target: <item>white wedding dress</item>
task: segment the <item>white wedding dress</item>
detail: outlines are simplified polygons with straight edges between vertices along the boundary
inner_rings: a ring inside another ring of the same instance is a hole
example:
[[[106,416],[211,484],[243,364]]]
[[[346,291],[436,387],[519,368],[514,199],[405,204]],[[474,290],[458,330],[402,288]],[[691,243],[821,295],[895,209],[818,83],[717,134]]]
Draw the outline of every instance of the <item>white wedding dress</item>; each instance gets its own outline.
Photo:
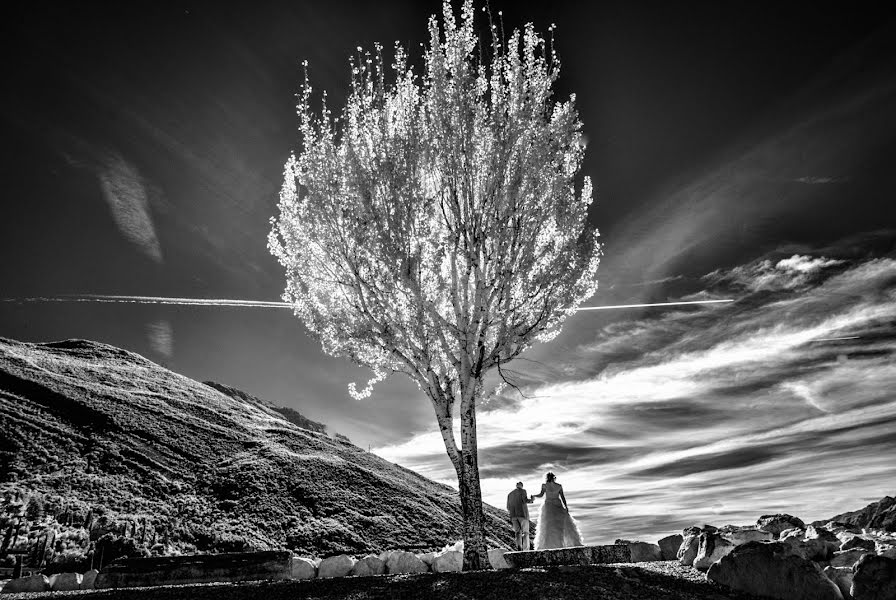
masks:
[[[542,491],[544,498],[536,526],[535,550],[580,546],[584,545],[577,525],[564,507],[560,497],[562,486],[552,482],[542,485]]]

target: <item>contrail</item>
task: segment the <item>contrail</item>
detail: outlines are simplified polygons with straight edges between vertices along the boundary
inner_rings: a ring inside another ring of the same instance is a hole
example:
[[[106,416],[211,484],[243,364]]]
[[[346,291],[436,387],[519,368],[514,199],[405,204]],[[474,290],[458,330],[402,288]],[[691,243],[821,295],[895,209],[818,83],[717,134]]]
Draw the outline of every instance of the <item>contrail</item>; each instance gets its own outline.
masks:
[[[218,306],[256,308],[291,308],[293,304],[273,301],[228,299],[186,298],[156,297],[152,296],[97,295],[70,296],[5,298],[0,299],[3,302],[86,302],[150,304],[200,306]],[[603,310],[669,306],[710,304],[735,302],[734,299],[720,299],[716,300],[705,300],[613,305],[579,307],[576,311]]]
[[[862,336],[846,336],[842,337],[821,338],[810,340],[808,341],[812,342],[817,342],[836,341],[847,340],[860,339]]]

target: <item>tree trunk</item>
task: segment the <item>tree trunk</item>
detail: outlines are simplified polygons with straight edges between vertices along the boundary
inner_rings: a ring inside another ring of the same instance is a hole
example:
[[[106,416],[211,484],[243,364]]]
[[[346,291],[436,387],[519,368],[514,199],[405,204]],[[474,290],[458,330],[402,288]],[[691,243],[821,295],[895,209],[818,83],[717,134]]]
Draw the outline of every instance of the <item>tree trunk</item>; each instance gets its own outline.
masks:
[[[481,382],[477,381],[469,392],[463,395],[460,412],[462,448],[460,466],[458,473],[459,492],[464,519],[464,547],[463,570],[479,570],[492,568],[488,559],[485,535],[485,522],[478,467],[478,455],[475,406],[477,397],[481,389]]]

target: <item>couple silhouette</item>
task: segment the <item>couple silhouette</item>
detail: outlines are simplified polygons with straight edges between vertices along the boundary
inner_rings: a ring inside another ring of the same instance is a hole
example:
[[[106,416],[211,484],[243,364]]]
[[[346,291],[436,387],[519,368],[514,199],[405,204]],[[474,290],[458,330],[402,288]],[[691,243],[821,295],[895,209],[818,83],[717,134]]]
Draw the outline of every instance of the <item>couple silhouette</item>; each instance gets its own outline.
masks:
[[[548,472],[539,494],[528,496],[522,482],[517,482],[516,487],[507,497],[507,510],[510,516],[518,550],[530,550],[530,533],[528,504],[533,503],[535,498],[544,498],[536,524],[535,550],[579,546],[583,545],[582,537],[577,525],[570,515],[563,489],[552,472]]]

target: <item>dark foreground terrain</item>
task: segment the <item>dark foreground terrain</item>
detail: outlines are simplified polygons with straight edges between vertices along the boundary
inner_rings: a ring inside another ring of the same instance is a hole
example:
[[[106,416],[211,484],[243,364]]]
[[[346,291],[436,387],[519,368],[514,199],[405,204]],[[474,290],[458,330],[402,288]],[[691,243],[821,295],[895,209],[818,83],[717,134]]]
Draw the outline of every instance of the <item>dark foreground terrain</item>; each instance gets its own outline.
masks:
[[[144,600],[478,600],[685,600],[755,600],[753,596],[728,591],[705,580],[703,574],[689,567],[681,567],[676,560],[632,565],[609,565],[563,566],[460,573],[432,573],[413,575],[391,575],[298,581],[257,582],[229,584],[206,584],[128,589],[5,595],[8,599],[55,597],[100,599]]]

